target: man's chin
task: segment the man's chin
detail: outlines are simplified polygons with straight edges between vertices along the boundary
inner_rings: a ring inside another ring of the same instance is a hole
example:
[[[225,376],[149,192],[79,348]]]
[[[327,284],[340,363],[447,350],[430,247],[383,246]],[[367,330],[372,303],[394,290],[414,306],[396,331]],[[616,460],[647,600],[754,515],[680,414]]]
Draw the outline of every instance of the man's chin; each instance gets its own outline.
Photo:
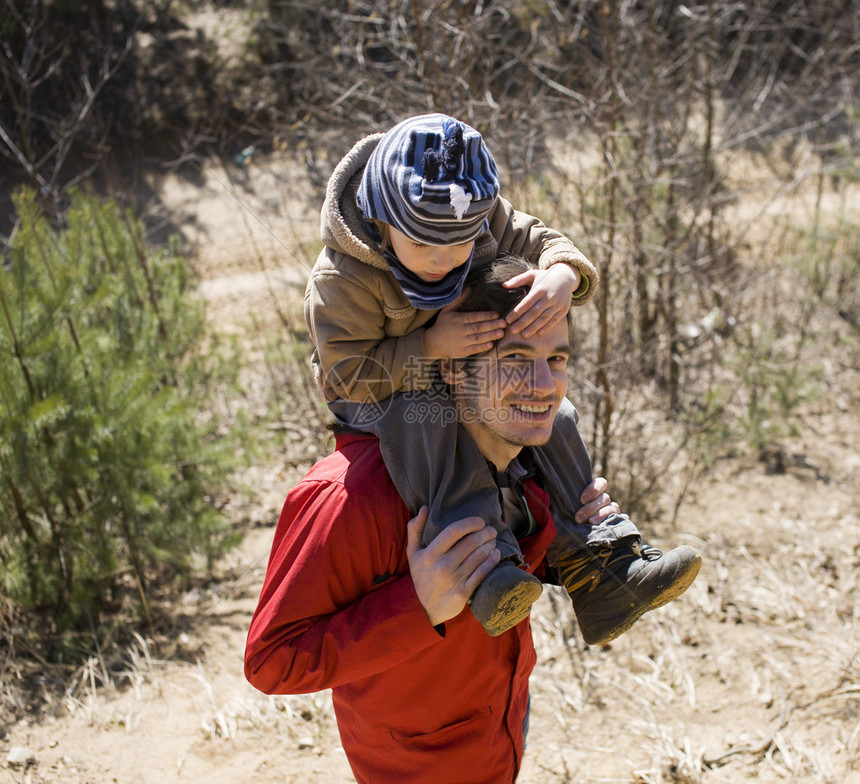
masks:
[[[549,415],[536,422],[534,417],[527,417],[517,416],[516,409],[510,421],[515,431],[519,431],[517,436],[521,441],[523,446],[544,446],[549,440],[552,433],[552,428],[555,417],[555,410],[550,410]]]
[[[545,445],[549,442],[551,435],[551,433],[536,433],[508,434],[506,438],[509,444],[521,447],[540,447]]]

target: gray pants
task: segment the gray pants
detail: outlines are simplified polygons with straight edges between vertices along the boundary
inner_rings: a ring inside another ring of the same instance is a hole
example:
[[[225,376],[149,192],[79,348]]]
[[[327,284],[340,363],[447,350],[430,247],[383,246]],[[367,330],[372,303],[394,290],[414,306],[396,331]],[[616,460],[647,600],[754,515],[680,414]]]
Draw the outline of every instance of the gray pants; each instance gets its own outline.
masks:
[[[413,515],[423,505],[429,506],[429,517],[424,533],[424,545],[428,544],[448,525],[467,516],[479,516],[497,530],[497,545],[502,557],[522,563],[522,555],[514,534],[501,518],[500,492],[487,462],[472,439],[459,424],[455,403],[441,386],[437,385],[427,392],[398,393],[370,407],[366,404],[337,401],[329,404],[329,408],[340,423],[378,436],[382,456],[397,490]],[[558,534],[547,554],[549,565],[555,564],[561,556],[585,548],[599,550],[629,536],[640,536],[636,527],[626,516],[614,515],[595,526],[574,522],[574,515],[581,506],[580,495],[592,479],[591,460],[577,427],[578,412],[566,397],[559,409],[549,442],[541,447],[533,447],[532,452],[549,499]]]

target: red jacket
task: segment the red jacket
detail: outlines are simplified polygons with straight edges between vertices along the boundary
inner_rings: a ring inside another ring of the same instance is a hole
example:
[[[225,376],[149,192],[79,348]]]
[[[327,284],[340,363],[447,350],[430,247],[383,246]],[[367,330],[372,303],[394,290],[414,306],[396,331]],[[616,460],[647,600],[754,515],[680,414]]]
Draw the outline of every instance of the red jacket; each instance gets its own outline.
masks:
[[[359,784],[498,784],[515,780],[523,755],[522,723],[527,709],[528,679],[536,660],[528,618],[498,638],[488,636],[467,609],[445,624],[441,634],[431,625],[415,593],[406,556],[408,510],[392,485],[374,437],[362,435],[338,436],[336,451],[317,463],[289,494],[279,520],[260,600],[251,622],[245,656],[245,674],[250,683],[267,694],[305,693],[331,688],[342,744]],[[533,485],[529,493],[531,510],[542,529],[520,543],[526,562],[538,568],[555,533],[544,492]]]

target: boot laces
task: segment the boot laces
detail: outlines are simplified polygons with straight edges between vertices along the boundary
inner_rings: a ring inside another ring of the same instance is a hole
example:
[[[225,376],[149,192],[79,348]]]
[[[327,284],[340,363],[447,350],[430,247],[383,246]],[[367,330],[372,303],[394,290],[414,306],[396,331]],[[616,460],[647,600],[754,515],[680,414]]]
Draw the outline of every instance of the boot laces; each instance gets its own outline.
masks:
[[[584,550],[573,556],[564,559],[559,565],[559,574],[561,582],[568,592],[573,592],[588,584],[588,592],[594,589],[608,568],[624,561],[640,557],[638,544],[618,551],[609,546],[597,552]]]

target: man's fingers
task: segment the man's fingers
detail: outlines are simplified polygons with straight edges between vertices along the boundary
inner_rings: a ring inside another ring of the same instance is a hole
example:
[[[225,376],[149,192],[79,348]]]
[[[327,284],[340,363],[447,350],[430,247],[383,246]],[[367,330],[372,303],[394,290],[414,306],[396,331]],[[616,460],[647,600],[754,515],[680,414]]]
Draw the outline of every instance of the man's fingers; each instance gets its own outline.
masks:
[[[420,547],[421,534],[426,524],[428,510],[424,506],[415,518],[409,521],[407,552],[412,577],[419,600],[433,625],[443,622],[461,612],[470,595],[498,561],[498,553],[495,549],[495,530],[478,517],[463,518],[447,526],[425,547]]]
[[[410,519],[407,524],[407,557],[421,548],[422,536],[428,518],[429,510],[425,504],[419,510],[416,516]]]
[[[611,500],[609,496],[605,494],[601,494],[591,501],[583,505],[576,513],[576,521],[584,523],[597,513],[604,507],[610,504]]]
[[[500,561],[500,552],[495,546],[495,541],[491,541],[477,549],[464,562],[461,568],[461,572],[465,577],[464,586],[466,595],[470,597],[478,587]]]
[[[456,521],[445,527],[429,544],[427,549],[431,549],[440,556],[453,550],[461,540],[473,533],[480,531],[486,527],[484,520],[477,516],[470,516]]]
[[[485,556],[495,545],[496,531],[492,527],[484,525],[481,529],[463,536],[447,551],[445,557],[451,569],[459,572],[461,576],[470,570],[467,564],[474,554],[483,548]]]
[[[580,503],[586,504],[596,499],[606,492],[608,485],[608,481],[602,476],[594,477],[590,484],[585,488],[580,497]]]
[[[598,498],[581,507],[576,514],[576,521],[582,523],[590,521],[593,524],[600,522],[611,515],[620,513],[620,508],[617,503],[611,501],[610,497],[605,494],[601,494]]]
[[[464,582],[469,576],[487,557],[495,547],[496,533],[495,529],[485,524],[481,517],[470,517],[458,521],[445,528],[426,548],[427,555],[436,558],[439,566],[450,573],[457,582]]]
[[[618,515],[622,513],[619,506],[616,502],[611,502],[592,513],[588,519],[593,525],[597,525],[613,515]]]

